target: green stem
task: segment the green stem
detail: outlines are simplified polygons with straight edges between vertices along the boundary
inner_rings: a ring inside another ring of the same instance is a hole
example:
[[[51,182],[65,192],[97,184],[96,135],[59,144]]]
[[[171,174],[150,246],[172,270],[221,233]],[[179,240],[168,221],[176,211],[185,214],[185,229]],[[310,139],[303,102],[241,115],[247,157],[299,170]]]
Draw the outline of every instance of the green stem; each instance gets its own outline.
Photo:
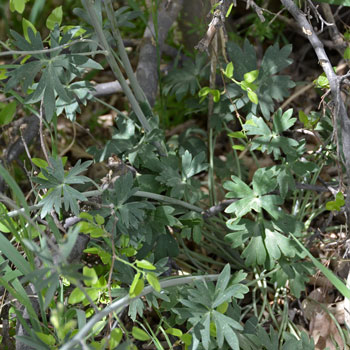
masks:
[[[204,210],[199,207],[180,200],[169,197],[149,192],[141,191],[137,191],[133,196],[150,199],[153,199],[162,202],[166,202],[171,204],[178,205],[190,210],[200,213]],[[88,198],[91,197],[98,197],[104,192],[100,190],[90,191],[84,192],[81,194]],[[25,212],[25,208],[20,208],[22,209],[12,211],[5,214],[10,217],[14,217],[20,215]],[[39,203],[39,204],[28,207],[29,211],[40,209],[43,205]]]
[[[216,193],[215,189],[214,170],[214,152],[215,138],[213,135],[213,128],[209,128],[209,166],[208,183],[210,198],[210,202],[211,206],[216,204]]]
[[[92,24],[102,46],[109,53],[105,56],[111,68],[113,73],[120,84],[134,111],[142,126],[146,132],[150,132],[152,129],[141,108],[139,104],[127,83],[112,53],[111,47],[109,45],[102,28],[97,17],[95,9],[91,0],[82,0],[82,4],[88,13]]]
[[[48,49],[36,50],[23,51],[11,50],[3,52],[0,53],[0,57],[5,56],[20,55],[20,57],[23,56],[29,55],[44,54],[58,51],[69,47],[74,45],[78,43],[80,44],[84,42],[91,42],[96,44],[96,41],[88,39],[80,39],[67,43],[63,45]],[[108,51],[104,50],[100,51],[97,51],[85,53],[80,53],[80,55],[89,55],[99,53],[106,55],[108,55]],[[8,49],[4,44],[0,41],[0,44],[4,46]],[[97,44],[100,46],[98,43]]]
[[[116,41],[117,49],[125,70],[130,82],[130,84],[135,94],[135,96],[138,101],[148,103],[147,99],[144,93],[137,80],[131,65],[127,54],[125,48],[122,38],[120,34],[114,12],[113,6],[111,0],[106,0],[105,5],[107,16],[110,22],[113,36]]]

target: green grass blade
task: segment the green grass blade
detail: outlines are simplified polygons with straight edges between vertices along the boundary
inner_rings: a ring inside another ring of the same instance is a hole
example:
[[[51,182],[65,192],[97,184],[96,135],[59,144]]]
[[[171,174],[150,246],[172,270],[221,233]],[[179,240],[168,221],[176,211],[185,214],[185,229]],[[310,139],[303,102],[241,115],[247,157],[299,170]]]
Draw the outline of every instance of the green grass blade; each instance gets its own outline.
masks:
[[[24,275],[28,274],[32,271],[30,266],[28,262],[23,257],[13,246],[9,241],[4,235],[0,233],[0,245],[2,254],[6,256],[22,273]]]
[[[319,269],[334,286],[345,298],[350,299],[350,291],[346,286],[334,273],[319,262],[299,241],[294,235],[290,233],[290,234],[299,246],[307,255],[311,260],[315,267]]]

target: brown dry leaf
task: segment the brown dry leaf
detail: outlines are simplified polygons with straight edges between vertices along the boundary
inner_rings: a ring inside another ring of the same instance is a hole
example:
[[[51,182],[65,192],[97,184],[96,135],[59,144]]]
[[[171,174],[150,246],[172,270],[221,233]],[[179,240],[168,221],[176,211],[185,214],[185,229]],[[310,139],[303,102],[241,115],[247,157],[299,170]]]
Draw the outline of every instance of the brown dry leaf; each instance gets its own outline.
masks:
[[[322,350],[327,348],[330,350],[340,349],[344,348],[343,342],[335,323],[330,316],[329,313],[330,312],[334,315],[339,324],[344,324],[344,313],[343,302],[335,303],[330,303],[329,297],[327,295],[320,287],[311,292],[308,298],[303,301],[302,305],[305,317],[310,321],[309,331],[310,335],[314,340],[316,350]],[[325,310],[326,307],[329,311]]]

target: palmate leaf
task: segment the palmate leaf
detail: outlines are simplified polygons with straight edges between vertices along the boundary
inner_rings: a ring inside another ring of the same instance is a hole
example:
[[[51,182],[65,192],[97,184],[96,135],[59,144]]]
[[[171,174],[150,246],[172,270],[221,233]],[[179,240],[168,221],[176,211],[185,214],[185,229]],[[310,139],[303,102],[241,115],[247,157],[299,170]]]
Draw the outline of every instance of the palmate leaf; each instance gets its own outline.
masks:
[[[295,154],[297,147],[298,149],[299,144],[296,140],[283,136],[282,133],[290,128],[296,122],[296,118],[292,118],[292,109],[290,109],[284,113],[279,109],[273,117],[273,127],[271,131],[263,119],[263,118],[254,116],[244,124],[244,128],[246,131],[247,135],[259,135],[259,137],[253,139],[251,149],[254,150],[260,147],[262,152],[273,153],[275,159],[278,159],[281,155],[282,151],[287,155],[291,155]]]
[[[283,199],[277,195],[272,195],[268,194],[277,187],[276,173],[271,169],[261,168],[254,173],[252,184],[254,189],[252,189],[236,176],[231,177],[232,181],[224,182],[224,188],[230,191],[226,196],[229,198],[241,198],[228,206],[225,210],[226,213],[234,213],[237,217],[241,217],[253,210],[256,212],[261,212],[261,209],[265,209],[273,218],[278,218],[279,214],[279,206],[283,203]]]
[[[117,10],[115,11],[115,15],[117,22],[117,26],[120,27],[134,28],[136,27],[134,23],[136,18],[141,17],[142,17],[144,21],[145,19],[144,15],[142,11],[135,11],[130,9],[130,7],[126,6],[122,6]],[[108,23],[106,27],[108,28]]]
[[[245,262],[247,266],[250,266],[263,265],[265,262],[267,255],[264,243],[264,241],[261,235],[259,236],[252,237],[248,245],[244,250],[241,257],[245,258]]]
[[[105,191],[105,196],[106,198],[104,200],[106,204],[111,202],[116,206],[120,206],[126,202],[138,189],[134,187],[133,186],[133,177],[131,173],[129,172],[128,171],[125,175],[121,176],[115,181],[113,190],[111,191]]]
[[[175,94],[177,101],[180,101],[188,94],[194,95],[200,88],[199,80],[206,75],[208,64],[207,56],[204,54],[197,54],[195,60],[196,61],[189,60],[185,61],[183,68],[179,68],[175,69],[169,73],[165,79],[163,90],[164,94],[168,95]]]
[[[240,323],[229,317],[224,315],[219,312],[214,310],[212,313],[214,322],[216,326],[217,338],[217,342],[219,347],[221,348],[225,339],[229,346],[233,349],[239,349],[239,342],[235,330],[239,331],[244,330]]]
[[[225,315],[226,308],[219,308],[224,303],[229,304],[232,299],[241,298],[250,290],[247,287],[240,283],[247,275],[241,271],[235,274],[235,276],[231,279],[229,263],[227,264],[222,271],[218,279],[216,286],[211,282],[198,281],[194,283],[194,288],[187,288],[186,297],[177,299],[185,307],[181,308],[175,308],[174,311],[181,319],[186,320],[192,325],[192,348],[197,349],[200,343],[206,349],[221,348],[225,342],[233,349],[239,349],[239,342],[235,331],[241,331],[243,328],[239,321]],[[213,330],[216,335],[216,341],[213,334]]]
[[[56,110],[56,98],[60,100],[59,105],[65,104],[70,105],[69,114],[70,119],[74,120],[76,111],[79,111],[76,102],[77,95],[81,101],[85,102],[89,95],[82,93],[81,87],[72,85],[67,88],[67,82],[65,77],[67,72],[72,73],[76,76],[81,76],[85,69],[102,69],[101,65],[84,55],[76,54],[62,54],[63,48],[53,52],[32,54],[29,60],[24,62],[8,72],[9,80],[5,88],[6,92],[21,84],[24,92],[28,95],[24,103],[31,104],[42,100],[46,119],[50,122]],[[32,28],[28,27],[28,41],[18,33],[10,31],[14,39],[14,44],[21,50],[32,51],[45,49],[39,32],[33,33]],[[68,43],[73,39],[73,33],[68,32],[62,36],[57,25],[51,33],[49,42],[52,48]],[[41,73],[39,82],[35,84],[35,78]],[[28,88],[32,88],[33,92],[28,94]]]
[[[192,156],[191,154],[187,149],[184,154],[182,156],[182,176],[186,179],[187,179],[207,169],[208,165],[208,164],[204,162],[206,157],[205,152],[198,153],[192,160]]]
[[[93,161],[87,161],[82,164],[80,159],[73,168],[69,171],[65,173],[61,157],[57,159],[53,158],[50,158],[51,165],[44,169],[43,167],[41,170],[45,178],[39,177],[34,177],[33,181],[40,184],[39,188],[44,189],[51,189],[40,202],[42,206],[41,213],[41,217],[44,217],[54,209],[56,212],[60,212],[62,206],[62,202],[64,203],[65,211],[71,209],[75,215],[79,215],[79,210],[77,201],[81,201],[86,200],[86,197],[78,191],[70,186],[72,184],[82,184],[91,181],[89,178],[78,174],[85,171]]]
[[[295,219],[280,212],[278,220],[269,221],[264,219],[255,221],[245,219],[237,220],[232,219],[227,222],[228,228],[234,232],[228,234],[225,238],[234,247],[242,246],[242,244],[247,244],[243,251],[242,256],[245,260],[246,266],[264,265],[267,260],[270,264],[274,264],[276,260],[280,260],[286,257],[292,258],[297,255],[301,257],[300,251],[294,242],[283,233],[292,232],[299,235],[301,228]]]
[[[295,83],[291,80],[289,76],[276,75],[293,62],[289,57],[291,50],[291,45],[287,45],[280,49],[277,43],[269,47],[266,51],[262,61],[258,78],[254,83],[259,87],[255,92],[258,96],[258,105],[251,104],[251,111],[256,115],[258,107],[265,119],[269,120],[271,113],[275,109],[274,104],[274,100],[279,102],[289,95],[289,89],[295,86]],[[237,44],[230,42],[227,45],[228,55],[234,66],[234,78],[239,81],[244,80],[244,74],[253,71],[257,69],[257,61],[254,47],[246,39],[242,50]],[[245,96],[239,102],[238,109],[249,103],[249,99]],[[231,97],[240,95],[240,88],[237,87],[232,89],[232,93]]]
[[[288,279],[293,282],[289,284],[292,293],[295,297],[299,298],[302,292],[305,291],[305,285],[309,280],[309,276],[315,273],[311,262],[299,261],[295,259],[297,258],[291,259],[281,257],[278,264],[282,267],[273,275],[273,282],[277,284],[278,287],[284,287]]]

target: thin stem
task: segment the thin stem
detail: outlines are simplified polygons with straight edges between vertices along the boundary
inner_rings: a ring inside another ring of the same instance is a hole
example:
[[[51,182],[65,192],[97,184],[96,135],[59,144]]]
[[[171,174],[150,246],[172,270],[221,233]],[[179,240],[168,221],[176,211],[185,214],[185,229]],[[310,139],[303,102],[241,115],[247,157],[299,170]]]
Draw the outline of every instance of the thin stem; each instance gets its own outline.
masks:
[[[146,132],[150,132],[152,129],[141,108],[139,104],[127,83],[119,67],[117,62],[113,56],[112,51],[97,17],[94,6],[90,0],[82,0],[82,4],[88,13],[93,26],[97,35],[102,46],[109,53],[105,56],[115,76],[121,85],[123,90],[127,97],[132,107],[142,126]]]
[[[46,160],[49,165],[52,166],[50,161],[46,147],[46,146],[43,133],[43,99],[41,100],[40,109],[40,117],[39,130],[41,147],[44,154]]]
[[[181,206],[190,210],[196,211],[196,212],[200,213],[204,210],[197,206],[188,203],[181,200],[176,199],[166,196],[155,194],[150,192],[138,191],[132,196],[150,199],[153,199],[162,202],[166,202],[172,204]],[[93,191],[89,191],[81,193],[83,195],[88,198],[91,197],[98,197],[104,192],[100,190],[95,190]],[[20,209],[12,211],[5,214],[10,217],[14,217],[23,214],[25,211],[24,207]],[[31,211],[36,210],[41,208],[43,204],[39,204],[27,207]]]
[[[117,49],[125,70],[130,82],[130,84],[135,94],[136,99],[141,102],[148,102],[143,91],[140,86],[137,80],[131,65],[127,54],[125,48],[123,41],[118,28],[116,18],[115,18],[113,6],[111,0],[107,0],[105,3],[106,13],[111,25],[111,31],[113,36],[116,41]]]
[[[96,11],[91,0],[82,0],[82,3],[85,9],[88,13],[92,24],[101,44],[104,49],[108,51],[106,58],[111,69],[113,73],[119,82],[137,117],[142,126],[147,133],[151,132],[153,128],[151,126],[132,91],[126,81],[113,54],[112,50],[103,31],[103,29],[97,17]],[[157,149],[159,154],[162,156],[167,156],[167,152],[165,146],[156,141],[154,145]]]
[[[15,50],[11,50],[4,52],[0,52],[0,57],[5,56],[19,55],[22,56],[30,55],[43,54],[54,52],[67,48],[74,45],[78,43],[89,42],[97,43],[96,42],[96,41],[89,39],[80,39],[76,40],[71,42],[72,43],[67,43],[63,45],[58,46],[54,48],[38,50],[21,51]],[[80,53],[83,55],[90,55],[94,53],[99,53],[107,55],[109,51],[102,50],[104,51],[98,51],[86,53]],[[7,45],[6,47],[0,40],[1,45],[8,49]],[[98,43],[97,44],[100,46]]]

